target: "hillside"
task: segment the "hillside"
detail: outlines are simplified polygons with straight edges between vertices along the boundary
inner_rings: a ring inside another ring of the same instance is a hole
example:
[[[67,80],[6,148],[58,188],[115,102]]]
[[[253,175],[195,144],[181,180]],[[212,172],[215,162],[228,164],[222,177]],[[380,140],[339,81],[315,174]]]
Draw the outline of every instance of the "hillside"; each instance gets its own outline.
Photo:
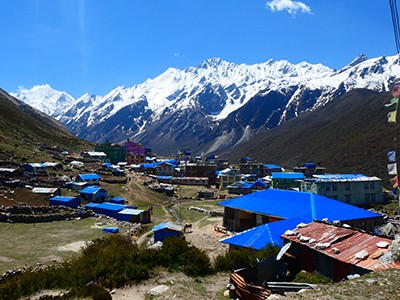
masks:
[[[327,168],[327,172],[349,172],[364,173],[371,176],[375,175],[388,180],[386,153],[394,148],[395,124],[386,124],[388,111],[393,110],[384,106],[392,97],[387,93],[379,93],[363,89],[351,91],[333,100],[326,105],[312,112],[305,113],[300,116],[285,123],[278,127],[268,130],[264,130],[252,138],[245,145],[241,145],[231,150],[226,156],[233,161],[238,161],[240,157],[249,156],[261,162],[279,164],[285,167],[292,167],[296,165],[301,165],[308,161],[313,161]]]
[[[8,94],[4,91],[0,89],[0,160],[9,160],[12,158],[18,160],[25,160],[33,154],[39,145],[54,146],[58,146],[67,149],[77,149],[86,147],[90,144],[71,135],[65,127],[53,119],[41,112],[18,100]]]

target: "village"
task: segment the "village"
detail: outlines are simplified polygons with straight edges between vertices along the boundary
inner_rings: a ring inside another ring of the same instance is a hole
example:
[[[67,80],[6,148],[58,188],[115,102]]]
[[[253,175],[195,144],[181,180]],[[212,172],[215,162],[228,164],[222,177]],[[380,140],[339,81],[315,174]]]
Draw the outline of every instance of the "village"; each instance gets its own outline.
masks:
[[[118,233],[128,235],[132,242],[147,248],[160,247],[166,238],[183,236],[187,241],[203,251],[212,259],[225,252],[243,248],[261,250],[271,245],[280,248],[279,256],[258,263],[252,268],[236,270],[227,276],[228,289],[226,295],[243,299],[263,299],[272,293],[295,292],[304,289],[311,289],[313,285],[275,284],[278,280],[285,282],[301,271],[317,273],[333,283],[389,268],[400,269],[397,252],[400,246],[398,238],[397,200],[391,191],[384,191],[382,179],[361,174],[338,174],[329,172],[322,166],[309,162],[288,169],[274,164],[257,162],[247,156],[235,165],[216,156],[194,156],[188,151],[181,151],[173,157],[159,158],[143,145],[128,140],[123,145],[107,143],[97,145],[92,149],[75,153],[56,147],[43,147],[52,158],[51,162],[34,161],[22,163],[2,162],[0,166],[0,221],[9,232],[18,224],[26,224],[33,230],[50,223],[64,222],[78,226],[91,219],[92,234],[81,238],[68,237],[68,255],[74,255],[92,238]],[[10,253],[0,253],[3,276],[7,276],[25,264],[40,265],[64,259],[62,255],[35,257],[32,253],[24,260],[15,259]],[[395,207],[395,211],[376,211],[372,207]],[[58,233],[52,233],[55,241]]]

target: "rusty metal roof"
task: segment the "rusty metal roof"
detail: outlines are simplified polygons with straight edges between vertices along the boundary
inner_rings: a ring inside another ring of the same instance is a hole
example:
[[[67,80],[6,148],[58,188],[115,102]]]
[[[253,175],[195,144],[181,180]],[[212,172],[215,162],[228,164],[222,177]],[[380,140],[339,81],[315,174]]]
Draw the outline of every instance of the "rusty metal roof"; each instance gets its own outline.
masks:
[[[340,261],[373,271],[387,268],[389,265],[382,264],[379,259],[382,255],[389,251],[392,244],[392,240],[388,238],[373,235],[350,228],[336,226],[320,222],[313,222],[302,228],[298,227],[291,232],[286,232],[281,236],[285,239],[296,243],[301,244]],[[376,245],[381,242],[386,242],[389,247],[381,248]],[[400,263],[390,264],[390,268],[400,268]],[[367,258],[357,258],[355,254],[367,254]]]

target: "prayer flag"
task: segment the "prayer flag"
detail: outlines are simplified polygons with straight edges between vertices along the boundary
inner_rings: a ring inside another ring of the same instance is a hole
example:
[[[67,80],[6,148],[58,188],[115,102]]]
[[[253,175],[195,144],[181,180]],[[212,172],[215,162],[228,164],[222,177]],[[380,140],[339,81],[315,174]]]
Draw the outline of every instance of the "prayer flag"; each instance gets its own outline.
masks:
[[[396,123],[397,113],[397,111],[394,111],[390,112],[387,114],[388,122],[391,122]]]
[[[397,175],[397,165],[396,163],[392,163],[387,165],[388,169],[388,174],[391,175]]]
[[[388,161],[392,163],[396,162],[396,151],[389,151],[387,154]]]
[[[399,186],[398,176],[397,175],[389,180],[393,187],[394,188],[400,187]]]
[[[385,104],[385,107],[389,107],[395,104],[398,104],[399,100],[399,98],[392,98],[389,103]]]

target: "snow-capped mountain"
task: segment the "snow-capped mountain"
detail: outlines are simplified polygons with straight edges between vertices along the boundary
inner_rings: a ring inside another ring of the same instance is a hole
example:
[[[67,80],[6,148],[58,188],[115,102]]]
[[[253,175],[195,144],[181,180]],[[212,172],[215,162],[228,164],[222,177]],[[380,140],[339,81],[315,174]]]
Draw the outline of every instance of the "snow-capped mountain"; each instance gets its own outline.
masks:
[[[72,106],[75,99],[71,96],[65,92],[57,91],[47,84],[35,86],[28,90],[23,87],[19,87],[18,93],[9,93],[20,100],[41,111],[57,119],[67,110]]]
[[[170,68],[159,76],[132,87],[118,87],[104,96],[92,96],[86,94],[76,100],[64,92],[55,91],[47,85],[34,87],[30,90],[20,89],[14,96],[52,116],[67,126],[73,133],[82,138],[97,142],[120,142],[128,138],[142,143],[161,154],[169,154],[181,149],[186,149],[208,153],[220,151],[243,142],[260,130],[272,128],[308,110],[313,110],[350,90],[357,88],[365,88],[377,91],[387,91],[392,82],[400,75],[400,64],[397,56],[368,59],[364,55],[360,55],[341,70],[334,70],[320,64],[311,64],[304,62],[297,64],[292,64],[285,60],[279,61],[270,60],[264,63],[251,65],[229,63],[218,58],[212,58],[195,67],[191,67],[181,70]]]

